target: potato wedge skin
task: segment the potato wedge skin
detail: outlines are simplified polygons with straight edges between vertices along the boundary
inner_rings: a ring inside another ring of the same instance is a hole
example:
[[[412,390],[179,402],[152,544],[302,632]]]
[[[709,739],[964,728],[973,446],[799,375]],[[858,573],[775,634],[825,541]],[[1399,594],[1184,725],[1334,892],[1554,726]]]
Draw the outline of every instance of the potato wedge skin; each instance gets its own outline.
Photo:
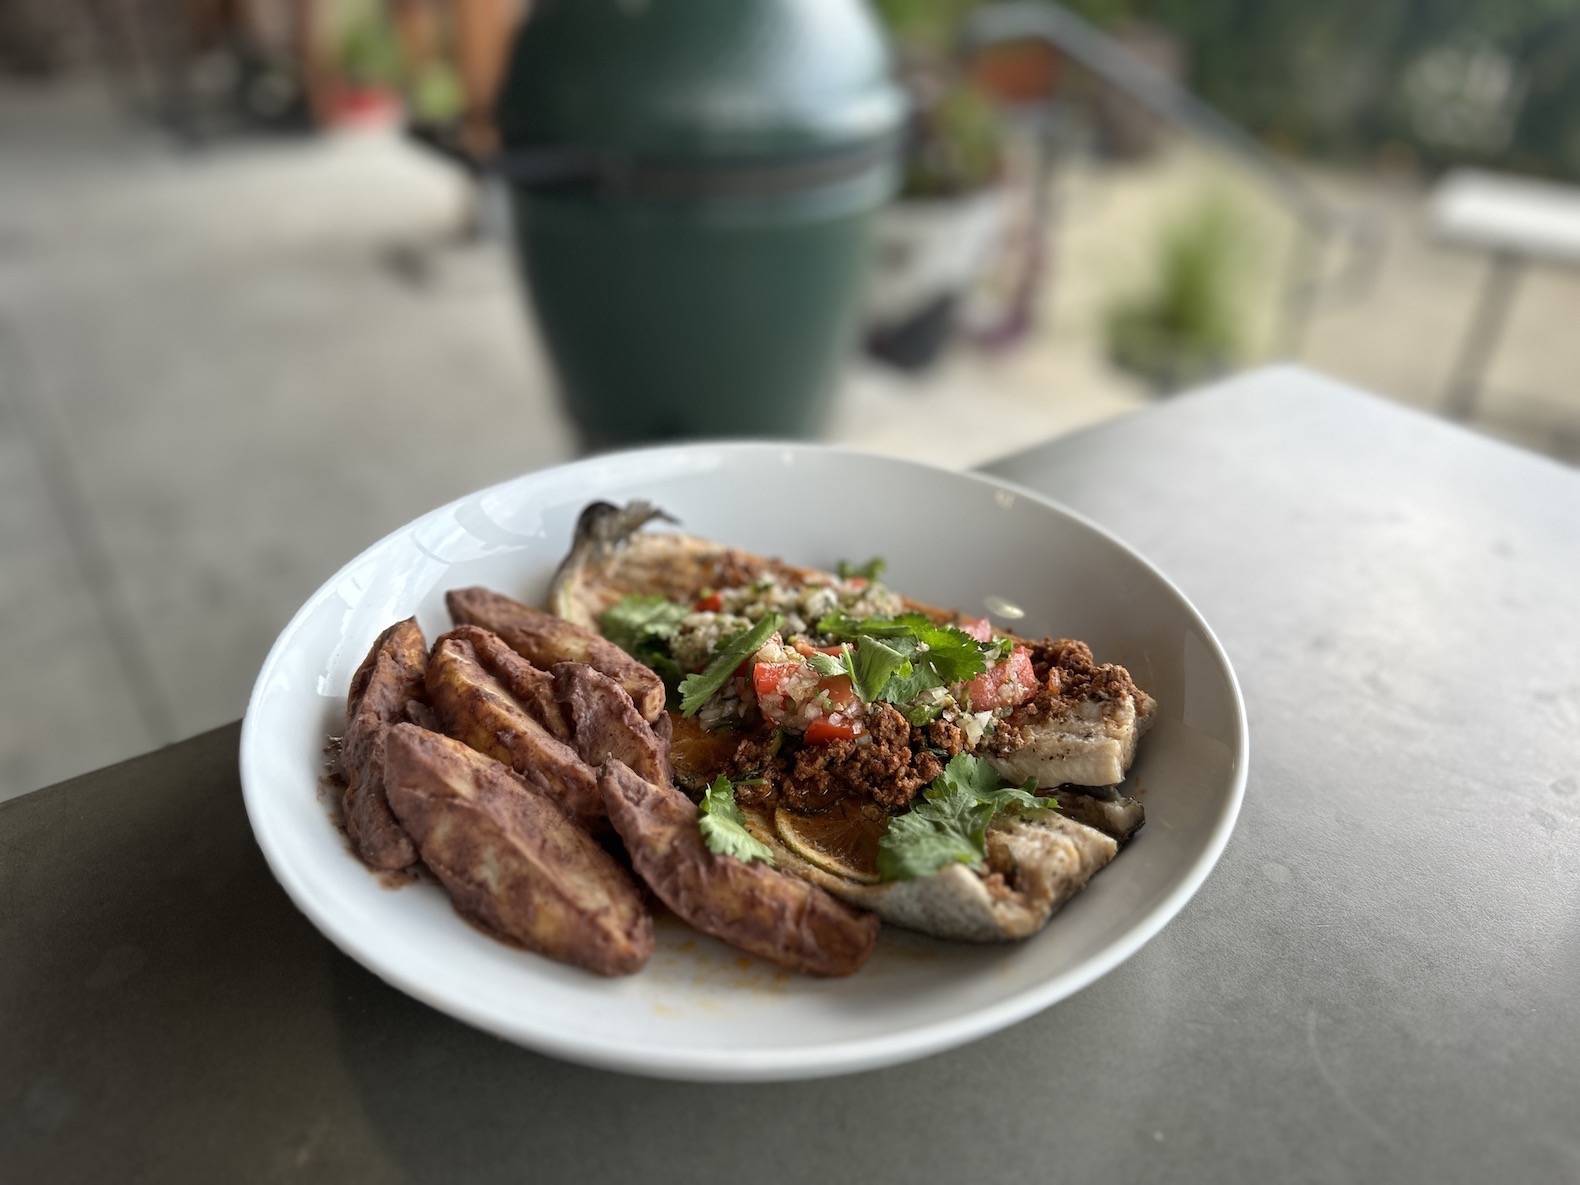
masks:
[[[462,625],[442,637],[462,639],[471,644],[479,662],[524,709],[557,739],[568,744],[572,743],[572,730],[565,713],[555,696],[554,680],[551,674],[534,666],[491,631],[478,626]]]
[[[607,976],[632,974],[646,964],[654,949],[653,926],[634,880],[584,831],[569,821],[545,795],[499,763],[455,741],[407,723],[392,728],[387,743],[389,802],[460,913],[540,954]]]
[[[470,640],[452,633],[436,639],[426,670],[427,697],[444,734],[504,764],[543,789],[573,821],[591,831],[608,830],[594,773],[571,747],[551,734],[483,666]]]
[[[406,868],[417,860],[417,851],[388,805],[385,781],[385,756],[387,736],[392,727],[406,719],[412,704],[421,702],[427,644],[413,617],[389,626],[378,636],[352,679],[347,701],[347,721],[337,765],[347,784],[343,799],[343,814],[347,835],[357,856],[371,868],[390,871]]]
[[[666,905],[689,924],[742,949],[793,970],[820,976],[848,976],[865,964],[876,942],[880,920],[874,915],[853,909],[814,885],[765,864],[716,855],[707,848],[698,829],[698,809],[680,790],[648,782],[615,758],[600,767],[599,784],[610,817],[640,875]]]
[[[553,669],[554,691],[574,728],[574,747],[589,767],[597,768],[611,757],[619,759],[645,780],[667,786],[671,781],[667,747],[651,724],[644,720],[620,684],[583,663],[558,663]]]
[[[654,721],[664,711],[666,692],[661,679],[651,670],[590,629],[530,607],[487,589],[477,587],[448,591],[445,602],[455,623],[481,626],[497,634],[512,649],[540,669],[549,670],[558,662],[582,662],[621,683],[645,720]]]

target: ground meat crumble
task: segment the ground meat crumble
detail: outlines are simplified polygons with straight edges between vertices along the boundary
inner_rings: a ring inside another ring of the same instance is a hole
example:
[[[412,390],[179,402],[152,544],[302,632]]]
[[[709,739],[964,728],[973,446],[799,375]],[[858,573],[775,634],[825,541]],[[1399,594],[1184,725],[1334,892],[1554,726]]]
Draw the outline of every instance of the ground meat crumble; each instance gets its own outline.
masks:
[[[952,726],[914,731],[901,713],[889,704],[878,703],[868,712],[867,730],[861,737],[810,746],[797,745],[793,739],[782,748],[772,735],[742,738],[728,764],[730,777],[750,779],[736,786],[737,800],[747,805],[773,805],[780,802],[794,810],[811,813],[826,810],[843,797],[871,803],[891,812],[907,808],[918,791],[940,775],[950,750]]]
[[[1028,646],[1039,689],[1029,701],[1017,707],[999,723],[984,746],[990,752],[1011,750],[1027,742],[1026,727],[1062,713],[1072,701],[1091,700],[1114,702],[1133,697],[1139,704],[1144,698],[1125,668],[1114,664],[1097,664],[1089,646],[1079,640],[1045,638]]]
[[[967,748],[966,736],[962,729],[949,721],[938,719],[922,727],[912,728],[911,743],[914,748],[924,747],[942,750],[949,757],[954,757]]]
[[[805,746],[795,735],[776,732],[747,734],[740,739],[724,771],[737,782],[736,797],[744,805],[773,806],[780,803],[808,814],[825,810],[844,797],[870,803],[890,812],[907,809],[917,793],[942,773],[946,761],[969,748],[964,729],[942,718],[914,728],[895,707],[881,702],[870,705],[863,737]],[[990,750],[1025,742],[1022,728],[1054,713],[1058,704],[1077,699],[1111,700],[1139,694],[1124,667],[1096,664],[1089,646],[1079,641],[1046,638],[1028,645],[1038,683],[1037,695],[999,722],[982,748]]]
[[[908,807],[916,792],[942,773],[943,766],[937,756],[928,750],[914,751],[911,746],[911,726],[897,709],[881,702],[870,707],[865,736],[802,748],[795,754],[788,778],[780,790],[786,805],[801,811],[821,811],[843,796],[869,799],[893,811]]]

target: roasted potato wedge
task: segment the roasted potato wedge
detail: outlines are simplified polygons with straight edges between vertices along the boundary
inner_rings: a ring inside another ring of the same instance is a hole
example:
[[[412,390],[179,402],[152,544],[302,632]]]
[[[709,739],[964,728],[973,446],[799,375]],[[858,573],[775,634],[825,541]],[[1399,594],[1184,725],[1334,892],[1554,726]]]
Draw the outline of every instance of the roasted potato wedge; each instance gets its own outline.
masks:
[[[500,762],[541,787],[573,821],[591,831],[608,830],[594,772],[569,745],[555,737],[516,700],[499,680],[485,670],[470,640],[449,633],[436,640],[426,671],[427,698],[445,734]]]
[[[497,680],[521,706],[556,738],[568,744],[573,740],[571,726],[555,695],[554,679],[550,672],[536,668],[491,631],[478,626],[462,625],[452,630],[445,636],[462,639],[470,643],[482,667]]]
[[[655,948],[652,924],[634,880],[586,832],[569,821],[548,797],[498,762],[456,741],[407,723],[392,728],[387,741],[386,771],[389,803],[463,916],[533,951],[608,976],[634,973],[646,963]]]
[[[631,697],[642,717],[651,722],[664,712],[666,691],[658,675],[592,630],[532,608],[490,590],[475,587],[447,592],[446,601],[452,619],[458,624],[478,625],[499,635],[507,645],[539,669],[549,670],[558,662],[583,662],[620,683]]]
[[[631,699],[618,682],[582,663],[559,663],[553,669],[554,690],[574,726],[574,745],[580,757],[594,769],[611,757],[619,759],[645,780],[663,785],[671,784],[667,746],[637,711]]]
[[[666,905],[689,924],[739,948],[795,971],[824,976],[847,976],[865,964],[876,942],[879,918],[846,906],[818,887],[765,864],[716,855],[707,848],[698,827],[698,809],[680,790],[646,781],[618,759],[610,759],[599,770],[599,785],[610,817],[640,875]]]
[[[426,642],[413,617],[389,626],[377,638],[352,679],[347,702],[347,721],[337,764],[346,784],[343,800],[344,825],[354,851],[371,868],[396,871],[413,864],[417,857],[416,849],[388,805],[385,784],[385,748],[388,732],[406,718],[423,693]]]

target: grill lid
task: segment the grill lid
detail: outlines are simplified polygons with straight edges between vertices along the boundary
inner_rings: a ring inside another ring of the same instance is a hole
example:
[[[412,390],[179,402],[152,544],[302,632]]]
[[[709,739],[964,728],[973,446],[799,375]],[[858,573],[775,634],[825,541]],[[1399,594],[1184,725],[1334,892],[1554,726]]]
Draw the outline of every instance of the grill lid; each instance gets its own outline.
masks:
[[[496,113],[504,145],[503,170],[530,184],[583,179],[607,185],[702,167],[719,180],[749,174],[748,183],[807,183],[819,173],[778,172],[788,159],[852,166],[895,139],[907,108],[902,89],[893,80],[886,42],[862,0],[537,0],[515,43]]]

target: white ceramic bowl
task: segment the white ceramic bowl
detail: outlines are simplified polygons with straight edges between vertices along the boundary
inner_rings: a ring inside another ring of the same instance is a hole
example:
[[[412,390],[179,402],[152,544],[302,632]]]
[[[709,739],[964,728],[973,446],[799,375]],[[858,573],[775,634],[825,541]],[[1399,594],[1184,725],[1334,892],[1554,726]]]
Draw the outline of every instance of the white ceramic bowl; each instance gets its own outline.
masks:
[[[1235,677],[1213,634],[1185,598],[1145,560],[1092,523],[1036,495],[999,481],[848,451],[806,445],[700,444],[604,456],[517,478],[435,510],[371,547],[322,585],[281,633],[259,675],[244,722],[240,760],[246,805],[258,842],[276,876],[299,908],[342,950],[396,987],[457,1018],[541,1052],[601,1067],[694,1080],[773,1080],[839,1073],[891,1064],[949,1048],[1016,1022],[1082,988],[1126,959],[1171,919],[1205,879],[1228,839],[1243,795],[1247,761],[1246,721]],[[611,982],[492,941],[456,916],[440,887],[424,883],[390,891],[352,857],[319,796],[326,737],[340,732],[349,679],[378,631],[413,612],[430,640],[448,627],[443,592],[476,583],[540,604],[582,506],[595,499],[619,502],[643,496],[676,515],[690,532],[815,567],[884,555],[887,584],[921,600],[981,613],[991,597],[1025,608],[1015,632],[1082,638],[1101,660],[1123,663],[1160,706],[1127,784],[1146,804],[1148,822],[1135,841],[1038,935],[1020,944],[988,947],[949,944],[887,927],[869,965],[852,978],[830,981],[792,976],[663,918],[654,959],[637,975]]]

